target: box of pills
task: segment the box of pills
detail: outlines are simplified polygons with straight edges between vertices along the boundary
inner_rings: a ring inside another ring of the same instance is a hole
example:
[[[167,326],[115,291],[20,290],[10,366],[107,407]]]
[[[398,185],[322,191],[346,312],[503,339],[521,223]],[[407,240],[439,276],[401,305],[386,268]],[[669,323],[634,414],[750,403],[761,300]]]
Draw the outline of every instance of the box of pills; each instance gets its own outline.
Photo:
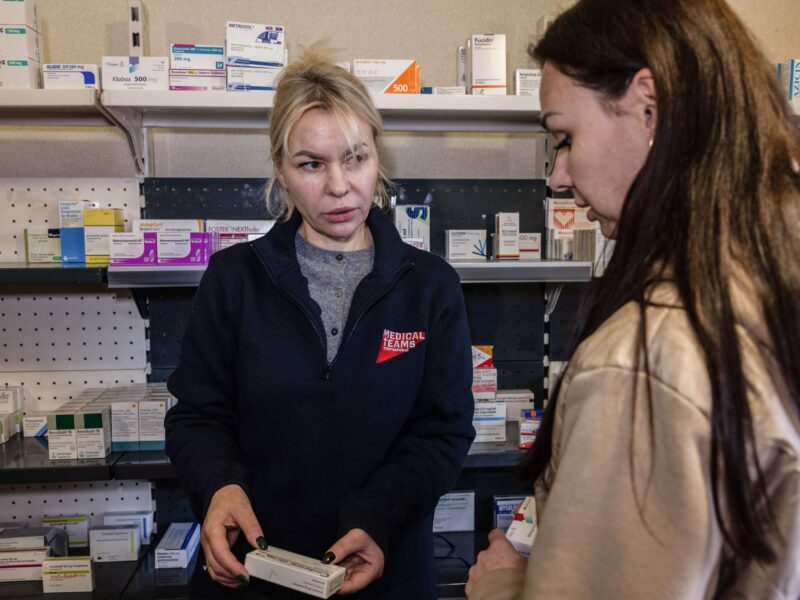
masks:
[[[36,412],[34,413],[29,413],[23,416],[23,433],[24,437],[48,437],[47,416],[47,412]]]
[[[433,87],[431,93],[434,95],[466,95],[466,88],[463,86],[441,86],[439,87]]]
[[[172,568],[186,568],[191,560],[199,544],[200,532],[200,525],[196,523],[172,523],[156,547],[155,564],[155,569]]]
[[[282,68],[264,68],[233,66],[229,66],[227,70],[227,87],[228,91],[270,91],[275,89],[277,77],[282,72]]]
[[[492,368],[493,366],[493,345],[472,345],[472,361],[473,369]]]
[[[163,450],[165,446],[165,438],[164,419],[168,408],[166,400],[143,400],[139,402],[139,442],[140,450]]]
[[[441,496],[434,511],[433,528],[433,533],[471,531],[475,531],[475,491],[466,491],[464,492],[451,492]]]
[[[534,497],[529,496],[525,498],[520,508],[514,518],[506,533],[506,537],[520,554],[527,557],[529,554],[536,537],[538,520],[537,522],[536,502]]]
[[[91,557],[94,562],[108,562],[131,561],[137,560],[141,545],[140,525],[116,525],[114,526],[104,526],[92,528],[89,533],[90,537],[90,547]]]
[[[472,388],[473,396],[476,401],[494,401],[497,388],[497,369],[493,368],[475,368],[473,371],[473,381]]]
[[[36,31],[40,31],[38,20],[37,9],[35,0],[0,0],[0,25],[24,25]]]
[[[446,260],[454,262],[457,261],[465,261],[486,260],[487,256],[486,245],[486,230],[445,230],[445,252]]]
[[[75,413],[61,410],[48,415],[48,420],[47,424],[48,432],[48,440],[49,458],[52,460],[62,460],[77,459],[77,431],[75,425]]]
[[[224,91],[226,88],[226,72],[223,68],[222,70],[170,70],[170,89],[176,91],[204,91],[215,90]]]
[[[67,516],[46,516],[42,518],[41,523],[42,527],[50,528],[55,527],[64,530],[67,536],[67,541],[69,549],[84,548],[88,547],[89,515],[69,515]]]
[[[111,416],[109,408],[92,404],[90,404],[83,408],[75,415],[76,433],[76,451],[78,459],[91,458],[105,458],[111,451]]]
[[[102,80],[102,86],[104,90],[169,90],[169,71],[168,67],[169,61],[168,57],[104,56],[102,60],[101,76]]]
[[[112,436],[112,451],[139,450],[139,401],[121,398],[111,402]]]
[[[124,227],[124,213],[122,209],[116,208],[98,208],[92,207],[90,208],[85,208],[83,212],[83,226],[101,226]]]
[[[468,48],[468,86],[472,95],[505,95],[507,91],[506,66],[506,36],[502,34],[483,34],[470,36]]]
[[[174,219],[157,220],[149,219],[134,219],[132,225],[132,232],[163,232],[167,233],[188,232],[204,232],[203,219],[184,219],[186,220]]]
[[[95,586],[94,573],[90,557],[46,557],[42,562],[42,580],[44,593],[87,592],[92,592]]]
[[[401,237],[405,242],[430,252],[430,241],[431,207],[423,205],[397,205],[394,210],[394,219],[395,225]]]
[[[108,209],[90,208],[84,210],[84,243],[86,264],[108,264],[110,260],[110,236],[114,233],[121,233],[124,229],[124,215],[122,209]]]
[[[493,528],[507,529],[513,521],[514,518],[513,509],[525,500],[525,496],[511,495],[497,495],[493,497],[493,510],[494,514],[493,523]]]
[[[36,581],[42,579],[42,564],[46,557],[50,556],[51,549],[46,548],[33,548],[21,550],[0,550],[0,582],[15,581]]]
[[[170,69],[175,70],[205,70],[224,71],[226,66],[225,57],[225,48],[222,46],[206,45],[184,44],[170,44]]]
[[[40,63],[41,61],[41,38],[37,31],[24,25],[0,25],[0,58],[15,59],[28,59]]]
[[[541,84],[542,69],[516,69],[514,72],[514,94],[520,96],[534,96],[538,98]]]
[[[7,89],[37,89],[41,87],[41,73],[39,63],[28,59],[12,59],[0,58],[0,90]]]
[[[108,512],[103,515],[103,525],[131,525],[138,526],[141,531],[141,541],[142,545],[149,545],[154,523],[154,513],[151,511],[137,511],[133,512]]]
[[[115,266],[154,266],[158,265],[157,256],[157,232],[121,233],[110,233],[110,265]]]
[[[52,229],[48,228],[28,228],[24,230],[25,252],[25,260],[29,263],[46,263],[61,262],[61,257],[60,230],[56,228]]]
[[[59,224],[60,228],[82,228],[84,224],[83,222],[84,212],[85,208],[91,208],[96,207],[95,203],[84,200],[59,200]]]
[[[53,555],[62,556],[67,553],[67,539],[66,532],[62,529],[50,527],[22,527],[24,528],[8,529],[0,532],[0,550],[22,550],[49,547]]]
[[[23,390],[19,387],[5,387],[0,389],[0,413],[15,412],[23,409]]]
[[[800,97],[800,59],[792,59],[779,64],[779,75],[782,87],[787,99],[791,102]]]
[[[226,56],[228,65],[239,66],[270,67],[283,67],[285,63],[285,51],[284,27],[277,25],[269,25],[234,22],[227,22],[226,29]]]
[[[474,410],[473,423],[476,433],[475,442],[504,442],[506,439],[506,423],[505,404],[494,402],[476,402]]]
[[[85,250],[85,242],[83,226],[84,209],[97,207],[97,203],[84,200],[59,200],[59,216],[62,263],[85,263],[86,259]]]
[[[375,94],[419,94],[421,89],[420,82],[420,72],[417,61],[411,60],[355,59],[353,63],[353,74],[361,80],[365,87]]]
[[[493,252],[495,259],[505,260],[510,259],[514,260],[519,259],[519,212],[512,213],[497,213],[495,217],[495,235],[493,239],[494,245]]]
[[[99,81],[97,65],[91,64],[44,64],[42,68],[43,85],[45,89],[97,89]]]
[[[511,389],[509,390],[498,390],[495,395],[495,401],[506,403],[506,415],[508,421],[517,421],[521,419],[523,410],[534,410],[534,394],[531,390],[525,389]]]
[[[519,448],[526,449],[532,447],[535,441],[542,422],[544,410],[537,410],[523,409],[521,417],[519,421]]]
[[[17,432],[16,415],[19,413],[6,412],[8,413],[0,413],[0,443],[7,443]]]
[[[248,236],[253,235],[257,235],[261,236],[267,233],[276,222],[273,220],[222,220],[208,219],[205,223],[205,230],[206,232],[219,234],[219,249],[223,249],[238,243],[248,241]]]
[[[541,260],[542,255],[541,238],[541,233],[537,233],[519,232],[519,260]]]
[[[459,46],[457,50],[457,80],[456,82],[457,86],[462,87],[466,89],[467,85],[467,50],[466,46]]]
[[[322,564],[319,559],[311,558],[271,546],[268,550],[256,550],[247,554],[245,558],[245,566],[252,577],[265,580],[280,586],[296,590],[311,596],[325,599],[330,597],[340,589],[345,577],[345,568],[337,565],[329,564]]]
[[[196,232],[162,233],[156,233],[157,247],[156,256],[159,265],[201,265],[207,263],[210,252],[209,243],[210,239],[207,234]]]

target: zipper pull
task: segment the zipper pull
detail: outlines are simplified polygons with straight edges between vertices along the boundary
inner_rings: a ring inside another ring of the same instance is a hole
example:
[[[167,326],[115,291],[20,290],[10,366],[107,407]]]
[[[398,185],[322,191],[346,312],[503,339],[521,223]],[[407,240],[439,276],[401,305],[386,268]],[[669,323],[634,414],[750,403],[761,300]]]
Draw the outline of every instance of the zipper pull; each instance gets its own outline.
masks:
[[[324,376],[325,381],[330,381],[331,377],[331,370],[332,370],[330,365],[327,365],[325,369]]]

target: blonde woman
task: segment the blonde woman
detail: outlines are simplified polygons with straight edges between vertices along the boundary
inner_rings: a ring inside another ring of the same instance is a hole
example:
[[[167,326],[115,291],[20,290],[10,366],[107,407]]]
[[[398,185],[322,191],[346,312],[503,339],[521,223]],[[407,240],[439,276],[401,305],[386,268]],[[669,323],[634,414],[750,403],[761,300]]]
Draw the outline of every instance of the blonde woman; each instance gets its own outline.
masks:
[[[226,597],[227,589],[249,584],[255,597],[293,598],[306,596],[250,579],[241,561],[249,549],[272,545],[347,567],[343,593],[366,599],[435,599],[431,513],[438,499],[454,483],[473,436],[470,343],[465,308],[457,274],[442,259],[404,244],[382,209],[387,183],[380,162],[381,120],[366,89],[353,75],[311,54],[286,69],[278,82],[270,131],[275,176],[271,183],[285,203],[284,216],[264,238],[214,254],[198,290],[184,338],[180,364],[169,380],[169,388],[179,401],[167,416],[167,451],[202,523],[202,556],[193,580],[192,597]]]

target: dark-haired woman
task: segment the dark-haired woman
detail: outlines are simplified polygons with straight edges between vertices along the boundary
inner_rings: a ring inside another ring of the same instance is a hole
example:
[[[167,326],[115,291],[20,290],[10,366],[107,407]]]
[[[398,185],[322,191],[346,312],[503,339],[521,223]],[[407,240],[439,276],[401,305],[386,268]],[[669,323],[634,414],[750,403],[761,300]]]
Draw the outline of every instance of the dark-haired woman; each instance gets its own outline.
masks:
[[[606,235],[617,239],[615,255],[603,278],[594,283],[582,332],[534,447],[521,466],[522,478],[535,487],[540,512],[538,534],[528,561],[517,555],[499,530],[491,533],[489,549],[479,555],[466,590],[471,600],[612,598],[617,599],[800,598],[800,360],[800,130],[781,93],[773,70],[724,0],[583,0],[557,19],[531,54],[545,64],[541,95],[544,126],[555,136],[559,150],[549,184],[556,190],[571,190]]]

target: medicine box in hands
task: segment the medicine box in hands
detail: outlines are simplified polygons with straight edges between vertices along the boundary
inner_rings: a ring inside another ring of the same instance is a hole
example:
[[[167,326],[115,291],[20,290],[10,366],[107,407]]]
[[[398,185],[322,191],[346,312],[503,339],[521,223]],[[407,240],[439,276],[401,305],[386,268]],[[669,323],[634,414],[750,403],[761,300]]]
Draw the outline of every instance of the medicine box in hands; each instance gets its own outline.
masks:
[[[311,558],[274,547],[264,550],[256,550],[247,554],[245,560],[245,567],[252,577],[265,580],[277,585],[296,590],[314,597],[326,599],[334,594],[341,588],[345,575],[345,568],[337,565],[320,563],[319,559]]]

